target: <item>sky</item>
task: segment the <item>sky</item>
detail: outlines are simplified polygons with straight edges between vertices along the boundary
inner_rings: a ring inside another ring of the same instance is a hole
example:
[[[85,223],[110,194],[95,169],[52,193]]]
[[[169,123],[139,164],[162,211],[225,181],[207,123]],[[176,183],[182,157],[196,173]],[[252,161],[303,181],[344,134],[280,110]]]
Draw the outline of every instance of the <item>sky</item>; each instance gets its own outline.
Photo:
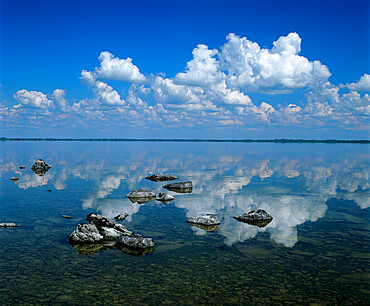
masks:
[[[107,1],[87,0],[77,1],[1,0],[0,87],[0,137],[145,138],[264,139],[269,138],[318,139],[369,139],[370,89],[369,46],[369,1],[281,1],[227,0]]]

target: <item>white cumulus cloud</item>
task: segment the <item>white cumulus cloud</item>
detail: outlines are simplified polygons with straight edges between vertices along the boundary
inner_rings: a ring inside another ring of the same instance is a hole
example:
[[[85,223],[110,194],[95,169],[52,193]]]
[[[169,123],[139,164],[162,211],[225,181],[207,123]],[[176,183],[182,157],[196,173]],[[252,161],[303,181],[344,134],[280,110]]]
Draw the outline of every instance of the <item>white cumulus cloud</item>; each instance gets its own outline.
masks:
[[[14,97],[15,100],[25,106],[37,108],[46,109],[51,106],[52,106],[53,102],[47,98],[47,96],[41,92],[33,91],[28,91],[24,89],[17,91]]]
[[[95,69],[97,77],[103,79],[118,80],[130,82],[145,82],[146,78],[141,72],[140,74],[139,68],[132,63],[132,59],[128,57],[127,59],[119,59],[118,57],[114,57],[110,52],[106,51],[100,53],[99,59],[100,63],[100,67]]]
[[[273,50],[261,49],[257,43],[250,41],[245,37],[240,37],[232,33],[227,36],[227,42],[222,46],[220,55],[221,69],[227,72],[227,83],[231,86],[245,90],[262,91],[266,91],[280,89],[294,89],[308,87],[313,87],[326,82],[331,74],[326,66],[317,61],[311,62],[307,58],[298,55],[301,49],[301,39],[297,33],[291,33],[285,37],[280,37],[274,44]]]
[[[363,74],[365,75],[361,76],[360,80],[357,82],[344,85],[346,87],[354,91],[370,91],[370,75],[368,74]]]

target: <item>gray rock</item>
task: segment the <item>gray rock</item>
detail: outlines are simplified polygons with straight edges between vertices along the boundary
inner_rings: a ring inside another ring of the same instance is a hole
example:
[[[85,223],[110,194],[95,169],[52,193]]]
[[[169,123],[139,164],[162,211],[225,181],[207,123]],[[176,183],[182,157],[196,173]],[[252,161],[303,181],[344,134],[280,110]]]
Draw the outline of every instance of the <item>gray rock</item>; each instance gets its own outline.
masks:
[[[69,237],[69,240],[71,244],[88,243],[95,243],[103,241],[104,239],[103,235],[99,232],[98,228],[93,224],[85,223],[81,223],[83,224],[78,224],[76,229],[73,231]]]
[[[145,177],[146,179],[157,182],[162,181],[169,181],[178,179],[178,177],[171,175],[154,174],[153,175]]]
[[[119,215],[118,215],[115,217],[114,218],[115,220],[120,221],[124,220],[128,215],[128,213],[124,213]]]
[[[158,201],[165,202],[167,203],[175,199],[174,198],[174,197],[166,193],[161,193],[163,192],[159,193],[157,198],[155,199]]]
[[[163,187],[171,191],[177,192],[180,193],[191,193],[192,191],[192,182],[190,181],[186,181],[188,182],[181,182],[168,184],[164,186]]]
[[[31,169],[37,174],[40,176],[42,176],[51,168],[44,160],[40,159],[33,164]]]
[[[192,217],[187,220],[188,223],[197,224],[208,226],[218,225],[221,224],[221,223],[217,217],[217,214],[208,214],[208,215],[197,217]]]
[[[154,192],[149,190],[142,189],[138,189],[137,191],[134,190],[127,194],[126,197],[129,198],[132,203],[136,203],[141,204],[154,200],[156,196]]]
[[[17,225],[16,223],[0,223],[0,227],[6,228],[10,228],[21,227],[21,225]]]
[[[252,211],[233,218],[239,221],[260,227],[264,227],[272,221],[273,217],[264,210],[260,209],[256,211]]]
[[[136,191],[134,190],[132,191],[125,196],[128,198],[155,198],[156,194],[152,191],[144,189],[139,189]]]
[[[85,223],[79,224],[69,237],[70,244],[90,243],[105,242],[103,241],[115,240],[122,235],[134,235],[131,231],[127,230],[124,226],[110,219],[97,214],[91,213],[86,218],[89,223]]]
[[[13,177],[9,179],[13,181],[14,181],[14,182],[19,180],[19,178],[17,177]]]
[[[156,245],[155,244],[154,240],[151,238],[144,238],[140,236],[119,236],[117,240],[117,244],[119,245],[126,246],[131,248],[140,249],[152,248]]]

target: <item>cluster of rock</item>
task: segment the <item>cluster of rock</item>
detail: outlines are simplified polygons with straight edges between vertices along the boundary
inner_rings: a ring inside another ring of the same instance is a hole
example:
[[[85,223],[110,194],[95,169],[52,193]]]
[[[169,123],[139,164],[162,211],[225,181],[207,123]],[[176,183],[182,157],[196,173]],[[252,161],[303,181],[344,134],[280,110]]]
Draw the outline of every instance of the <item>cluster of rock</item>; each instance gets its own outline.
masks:
[[[34,172],[40,176],[42,176],[51,168],[44,160],[40,159],[33,164],[31,168]],[[12,177],[9,179],[15,182],[19,180],[19,178],[17,177]],[[27,168],[25,166],[21,166],[18,168],[22,170],[25,169]]]
[[[33,171],[40,176],[42,176],[51,168],[44,160],[40,159],[33,164],[31,168],[32,170]]]
[[[166,204],[174,200],[173,196],[166,193],[160,192],[156,198],[156,194],[153,191],[144,189],[140,189],[136,190],[133,190],[125,196],[130,199],[134,203],[142,204],[151,201],[155,198],[157,201],[161,201],[162,203]],[[192,181],[186,182],[180,182],[176,183],[168,184],[163,187],[171,191],[182,193],[192,193]],[[178,177],[172,175],[152,174],[154,175],[147,176],[146,179],[156,182],[169,181],[178,179]]]
[[[90,223],[84,223],[78,224],[76,228],[69,237],[70,244],[77,247],[77,251],[81,254],[91,254],[107,248],[112,248],[117,246],[121,246],[125,248],[129,248],[140,249],[138,250],[132,250],[132,253],[143,254],[153,251],[155,244],[152,238],[144,238],[139,234],[135,234],[127,229],[122,225],[113,220],[91,212],[85,219]],[[91,244],[97,245],[92,248]],[[121,237],[130,237],[126,239]]]

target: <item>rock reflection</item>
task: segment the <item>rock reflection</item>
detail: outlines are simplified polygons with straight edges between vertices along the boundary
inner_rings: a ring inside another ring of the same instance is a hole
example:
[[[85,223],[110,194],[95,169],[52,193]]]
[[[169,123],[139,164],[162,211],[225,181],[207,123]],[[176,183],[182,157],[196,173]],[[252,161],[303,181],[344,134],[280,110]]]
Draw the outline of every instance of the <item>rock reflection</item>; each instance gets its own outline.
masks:
[[[234,217],[234,219],[235,219],[240,222],[246,223],[250,225],[256,226],[262,228],[266,227],[272,220],[271,220],[255,221],[257,220],[253,221],[239,220]]]
[[[214,232],[219,228],[220,224],[212,225],[205,225],[193,223],[188,222],[188,223],[190,226],[199,228],[205,231],[212,232]]]
[[[75,247],[79,255],[83,256],[88,255],[92,255],[99,252],[102,252],[109,249],[116,249],[115,242],[110,242],[112,243],[100,244],[85,244],[77,245],[71,244],[72,247]]]

